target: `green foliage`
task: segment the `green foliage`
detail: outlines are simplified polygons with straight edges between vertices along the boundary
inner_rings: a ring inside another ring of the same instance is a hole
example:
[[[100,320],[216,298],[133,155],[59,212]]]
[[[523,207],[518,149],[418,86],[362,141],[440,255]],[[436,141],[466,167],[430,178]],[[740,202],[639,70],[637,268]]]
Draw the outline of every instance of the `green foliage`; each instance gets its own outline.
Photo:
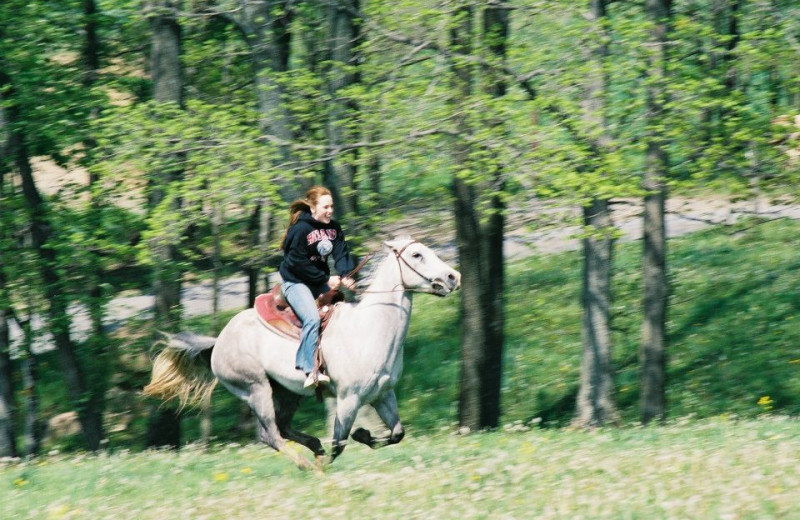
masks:
[[[140,205],[157,189],[164,197],[151,209],[145,219],[146,226],[139,248],[140,260],[146,264],[151,262],[151,240],[166,240],[177,245],[191,226],[205,226],[216,213],[224,212],[244,218],[257,201],[278,201],[278,175],[269,165],[270,153],[276,150],[263,143],[251,121],[252,111],[232,105],[221,111],[219,105],[211,105],[191,100],[184,109],[171,105],[147,103],[108,110],[98,122],[102,135],[108,136],[99,142],[105,158],[96,169],[109,188],[107,196],[119,200],[133,196],[135,204]],[[163,172],[180,169],[180,178],[165,181]],[[191,250],[187,248],[182,253],[191,259]]]
[[[80,40],[70,37],[80,10],[79,2],[72,0],[53,4],[42,2],[26,2],[11,0],[0,5],[0,50],[3,72],[9,76],[13,87],[13,104],[22,117],[16,124],[27,137],[29,155],[49,155],[61,163],[66,162],[70,147],[82,141],[86,135],[83,124],[92,108],[98,105],[100,99],[92,89],[88,89],[83,85],[84,74],[80,67]]]

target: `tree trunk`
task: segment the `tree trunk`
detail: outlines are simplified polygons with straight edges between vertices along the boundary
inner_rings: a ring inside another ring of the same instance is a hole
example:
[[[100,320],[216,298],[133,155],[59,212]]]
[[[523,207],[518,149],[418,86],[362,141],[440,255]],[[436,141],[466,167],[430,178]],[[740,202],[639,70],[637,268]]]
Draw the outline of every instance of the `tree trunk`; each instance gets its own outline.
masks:
[[[42,422],[39,415],[39,402],[37,390],[38,374],[38,368],[37,359],[32,351],[33,339],[33,332],[31,328],[32,316],[30,312],[33,306],[29,306],[29,314],[25,322],[19,324],[23,331],[24,342],[20,364],[20,370],[22,381],[22,394],[24,398],[24,429],[23,433],[24,451],[25,456],[32,456],[38,454],[41,446],[43,433]]]
[[[457,173],[453,180],[455,230],[461,275],[462,288],[460,308],[461,318],[461,344],[459,406],[459,426],[476,431],[484,426],[481,419],[482,395],[482,379],[481,368],[486,337],[486,328],[483,320],[481,298],[483,292],[480,285],[484,282],[481,266],[482,261],[479,224],[475,213],[476,199],[474,188]],[[452,104],[454,112],[460,113],[457,120],[457,134],[468,136],[470,131],[464,115],[458,108],[465,105],[472,94],[472,70],[468,63],[456,56],[452,64]],[[456,54],[467,55],[472,49],[472,25],[473,13],[471,7],[461,7],[454,12],[456,18],[450,31],[450,43]],[[468,168],[470,151],[467,142],[456,138],[453,149],[456,170],[464,171]]]
[[[741,39],[739,20],[743,0],[712,0],[712,7],[715,31],[725,37],[715,44],[719,49],[712,53],[710,66],[713,68],[721,64],[724,65],[722,71],[727,94],[732,95],[737,86],[737,72],[734,65],[734,51]]]
[[[601,426],[608,423],[615,423],[619,420],[613,396],[613,377],[611,329],[611,281],[613,246],[613,240],[608,234],[612,225],[608,201],[597,199],[592,205],[583,207],[584,225],[595,234],[583,240],[583,250],[584,258],[582,288],[582,351],[580,385],[576,403],[576,415],[573,421],[573,426],[584,427]]]
[[[152,4],[150,23],[152,34],[152,43],[150,60],[153,85],[153,97],[155,101],[165,103],[174,103],[182,106],[183,98],[181,56],[181,29],[176,16],[177,3],[169,0],[162,0]],[[163,238],[153,240],[154,255],[157,259],[154,276],[155,312],[157,326],[163,330],[175,329],[180,320],[181,273],[176,267],[177,247]],[[151,194],[150,205],[155,206],[164,199],[167,187],[171,182],[180,178],[182,174],[179,166],[173,166],[171,170],[156,173],[157,180]],[[176,158],[175,164],[182,164],[180,160]]]
[[[491,161],[491,176],[488,187],[492,194],[488,212],[482,232],[485,271],[483,275],[485,281],[483,299],[485,305],[487,336],[484,351],[483,375],[484,381],[482,412],[483,426],[496,427],[499,423],[501,408],[501,384],[502,380],[505,315],[505,273],[504,250],[505,215],[506,207],[503,195],[505,188],[505,174],[497,161]],[[506,62],[506,45],[510,30],[509,13],[506,0],[500,0],[493,6],[486,7],[483,12],[483,39],[488,51],[496,61]],[[486,85],[485,89],[488,94],[496,98],[505,96],[507,88],[504,78],[493,72],[485,72]],[[502,129],[506,122],[499,120],[492,126]]]
[[[496,427],[499,423],[504,329],[504,271],[503,245],[505,217],[502,195],[503,181],[502,171],[495,167],[490,177],[481,184],[491,190],[488,214],[482,215],[479,207],[476,186],[461,174],[480,167],[472,163],[470,144],[458,138],[454,144],[454,160],[458,172],[453,177],[454,215],[462,281],[461,315],[462,321],[459,403],[459,423],[461,427],[473,430]],[[470,135],[471,129],[463,110],[473,93],[474,69],[467,58],[473,51],[473,9],[469,4],[464,4],[456,10],[450,33],[450,41],[453,52],[452,72],[453,82],[451,105],[458,114],[457,133],[466,136]],[[484,11],[483,26],[488,49],[502,59],[505,53],[505,40],[508,29],[507,9],[490,7]],[[493,76],[487,74],[486,91],[495,96],[505,95],[505,84]]]
[[[180,6],[181,1],[163,0],[151,1],[151,9],[149,19],[151,31],[151,54],[150,59],[151,75],[153,83],[153,99],[158,102],[170,102],[183,106],[182,68],[180,59],[181,53],[181,29],[177,17],[177,11]]]
[[[150,1],[149,21],[151,30],[151,48],[150,63],[153,86],[153,100],[162,103],[173,103],[183,106],[183,96],[181,53],[181,28],[176,15],[181,3],[168,0]],[[181,271],[177,266],[178,255],[177,246],[164,237],[155,237],[150,246],[156,259],[153,276],[153,289],[155,297],[155,316],[156,330],[178,330],[181,317]],[[180,446],[180,415],[172,405],[151,410],[146,441],[146,446]],[[154,172],[154,183],[149,202],[152,208],[162,202],[169,184],[183,176],[179,165],[163,171]],[[177,156],[173,162],[175,166],[183,163]]]
[[[16,408],[14,399],[13,368],[10,353],[10,339],[9,322],[13,314],[10,299],[6,289],[6,276],[3,270],[4,257],[12,251],[0,251],[0,457],[17,457],[16,428]],[[0,219],[12,211],[5,207],[5,173],[8,166],[5,162],[7,145],[10,140],[10,131],[8,127],[4,107],[0,103]],[[5,222],[0,221],[0,240],[3,244],[7,243],[9,230]]]
[[[591,234],[583,240],[582,317],[582,349],[580,382],[573,425],[579,427],[591,427],[618,422],[618,415],[614,401],[611,326],[611,280],[613,261],[613,240],[610,234],[613,225],[608,199],[595,199],[582,208],[584,225]],[[591,142],[596,154],[602,154],[608,141],[604,105],[608,82],[605,65],[608,49],[602,23],[606,13],[606,0],[591,0],[589,15],[594,24],[595,37],[586,52],[587,62],[593,64],[587,77],[586,96],[583,105],[583,118],[591,135],[600,135]]]
[[[647,111],[646,159],[643,186],[647,193],[644,200],[643,231],[643,252],[644,316],[640,354],[640,372],[641,389],[640,410],[641,420],[645,425],[654,419],[664,419],[666,415],[666,317],[668,293],[668,285],[666,265],[666,233],[665,224],[666,180],[668,172],[667,142],[662,130],[665,111],[665,85],[667,77],[667,46],[671,9],[671,0],[646,0],[646,12],[653,25],[651,36],[652,45],[647,64],[649,78],[646,103]]]
[[[96,17],[98,12],[95,0],[83,0],[83,11],[85,18],[84,28],[85,32],[85,45],[82,53],[85,72],[85,76],[84,85],[92,85],[96,80],[100,66],[99,59],[99,39],[97,35],[97,21]]]
[[[275,75],[288,71],[292,37],[289,27],[294,17],[291,0],[255,0],[246,4],[237,15],[229,18],[236,26],[250,50],[250,58],[254,81],[260,132],[278,139],[279,157],[274,161],[276,166],[285,169],[292,163],[293,154],[289,144],[295,139],[290,114],[283,101],[284,89],[275,79]],[[258,290],[260,275],[267,262],[267,251],[273,232],[274,211],[269,210],[270,202],[265,200],[257,203],[251,211],[250,235],[254,241],[250,245],[264,252],[256,263],[247,268],[249,283],[248,305],[252,305]],[[287,182],[281,188],[281,195],[287,199],[296,199],[296,190]]]
[[[114,360],[112,355],[114,342],[109,341],[104,328],[104,320],[106,313],[106,298],[103,288],[103,281],[106,277],[100,256],[94,250],[90,254],[90,265],[86,267],[82,275],[86,281],[84,290],[88,296],[84,301],[87,307],[91,323],[90,336],[83,346],[85,359],[91,359],[95,366],[109,366]],[[90,90],[98,80],[100,68],[100,42],[97,31],[98,13],[96,0],[83,0],[83,9],[84,45],[82,51],[83,85]],[[89,123],[83,141],[82,156],[79,163],[87,167],[89,173],[91,218],[93,227],[103,229],[104,212],[97,195],[97,190],[90,188],[97,184],[99,177],[92,165],[96,162],[95,153],[97,142],[90,130],[94,127]],[[100,401],[105,408],[105,397],[111,374],[110,370],[90,370],[88,374],[91,391],[100,396]],[[99,116],[102,108],[99,104],[92,107],[88,119],[94,122]]]
[[[455,199],[454,217],[456,224],[456,236],[462,279],[462,289],[460,309],[461,315],[461,349],[459,403],[459,425],[474,430],[497,425],[484,418],[486,375],[483,371],[488,342],[488,329],[484,314],[482,297],[485,292],[482,284],[488,284],[488,280],[483,277],[480,230],[474,211],[476,200],[474,189],[461,179],[455,177],[453,184]]]
[[[291,151],[286,143],[291,142],[294,135],[291,129],[291,118],[283,103],[282,98],[285,93],[283,87],[275,81],[275,73],[287,72],[291,46],[290,24],[293,18],[290,0],[254,0],[246,3],[237,15],[231,17],[249,47],[253,73],[260,128],[263,132],[280,140],[281,162],[286,163],[291,159]]]
[[[182,107],[183,95],[181,64],[180,60],[181,48],[181,29],[177,19],[176,10],[179,3],[168,0],[162,0],[151,4],[150,22],[152,39],[150,62],[153,85],[153,97],[155,101],[163,103],[175,103]],[[177,247],[161,236],[153,240],[152,248],[157,259],[154,268],[155,319],[158,328],[165,330],[176,329],[180,320],[181,273],[176,267],[177,261]],[[158,205],[164,199],[168,185],[182,176],[179,166],[173,166],[160,172],[155,172],[155,181],[149,201],[151,207]],[[173,164],[182,164],[177,157]]]
[[[18,455],[16,439],[16,407],[14,399],[13,374],[10,352],[10,341],[9,322],[11,313],[6,303],[0,297],[0,457],[14,457]],[[4,293],[4,288],[0,285],[0,294]],[[0,273],[0,284],[4,282]]]
[[[329,66],[327,72],[328,93],[331,99],[326,129],[328,144],[331,151],[336,151],[341,145],[358,140],[358,130],[353,129],[358,118],[358,107],[355,101],[344,98],[342,91],[360,82],[360,75],[357,69],[358,59],[356,48],[361,37],[360,26],[356,14],[359,10],[359,0],[337,0],[330,3],[328,9],[328,20],[329,24],[328,47]],[[338,154],[326,161],[324,179],[325,184],[331,189],[335,206],[339,215],[357,214],[356,180],[358,152],[355,150],[345,154]]]
[[[267,292],[270,288],[269,272],[265,272],[264,268],[269,266],[273,257],[270,253],[270,245],[274,237],[274,232],[277,227],[276,216],[272,208],[271,200],[264,198],[257,202],[248,222],[248,232],[251,249],[256,255],[248,264],[245,270],[248,277],[248,307],[252,307],[256,297],[259,293]]]

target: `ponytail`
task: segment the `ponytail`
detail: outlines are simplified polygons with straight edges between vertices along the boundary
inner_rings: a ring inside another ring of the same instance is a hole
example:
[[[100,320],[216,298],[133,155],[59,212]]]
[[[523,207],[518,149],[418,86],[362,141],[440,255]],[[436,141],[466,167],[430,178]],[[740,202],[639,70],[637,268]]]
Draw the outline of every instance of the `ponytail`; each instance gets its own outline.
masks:
[[[289,211],[290,215],[289,224],[288,226],[290,227],[296,223],[299,219],[300,215],[304,212],[310,212],[311,208],[306,200],[296,200],[290,204]]]
[[[332,195],[329,189],[323,186],[314,186],[307,191],[305,198],[296,200],[290,204],[289,209],[290,217],[287,229],[281,244],[281,250],[284,247],[289,228],[294,225],[298,221],[301,214],[305,212],[311,212],[311,206],[312,204],[316,205],[320,197],[324,195]]]

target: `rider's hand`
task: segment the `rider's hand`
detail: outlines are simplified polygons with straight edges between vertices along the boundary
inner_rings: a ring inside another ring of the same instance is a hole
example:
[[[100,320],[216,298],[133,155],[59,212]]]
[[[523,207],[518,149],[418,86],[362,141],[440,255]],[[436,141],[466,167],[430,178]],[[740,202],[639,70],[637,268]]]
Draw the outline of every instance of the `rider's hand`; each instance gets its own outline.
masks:
[[[341,278],[341,284],[345,287],[350,290],[354,290],[356,286],[356,283],[354,279],[349,277],[348,277]]]
[[[342,280],[340,276],[331,276],[328,281],[327,286],[332,290],[338,289],[338,288],[342,282]]]

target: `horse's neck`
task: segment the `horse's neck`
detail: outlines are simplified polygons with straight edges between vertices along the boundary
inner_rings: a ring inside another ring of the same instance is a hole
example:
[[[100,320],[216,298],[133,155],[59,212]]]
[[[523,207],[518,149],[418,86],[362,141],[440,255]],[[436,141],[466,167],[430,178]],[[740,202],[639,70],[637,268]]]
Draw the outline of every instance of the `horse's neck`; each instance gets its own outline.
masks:
[[[368,313],[376,313],[384,315],[396,315],[397,320],[396,325],[404,334],[410,316],[412,305],[412,293],[405,291],[398,261],[390,254],[379,264],[374,277],[357,307],[359,312]]]
[[[337,377],[340,385],[370,385],[388,376],[390,381],[396,381],[402,369],[403,343],[408,327],[412,304],[411,293],[405,293],[395,257],[389,256],[376,269],[372,281],[357,304],[344,307],[344,312],[336,315],[327,332],[328,342],[323,339],[323,350],[328,345],[325,354],[332,377]]]

